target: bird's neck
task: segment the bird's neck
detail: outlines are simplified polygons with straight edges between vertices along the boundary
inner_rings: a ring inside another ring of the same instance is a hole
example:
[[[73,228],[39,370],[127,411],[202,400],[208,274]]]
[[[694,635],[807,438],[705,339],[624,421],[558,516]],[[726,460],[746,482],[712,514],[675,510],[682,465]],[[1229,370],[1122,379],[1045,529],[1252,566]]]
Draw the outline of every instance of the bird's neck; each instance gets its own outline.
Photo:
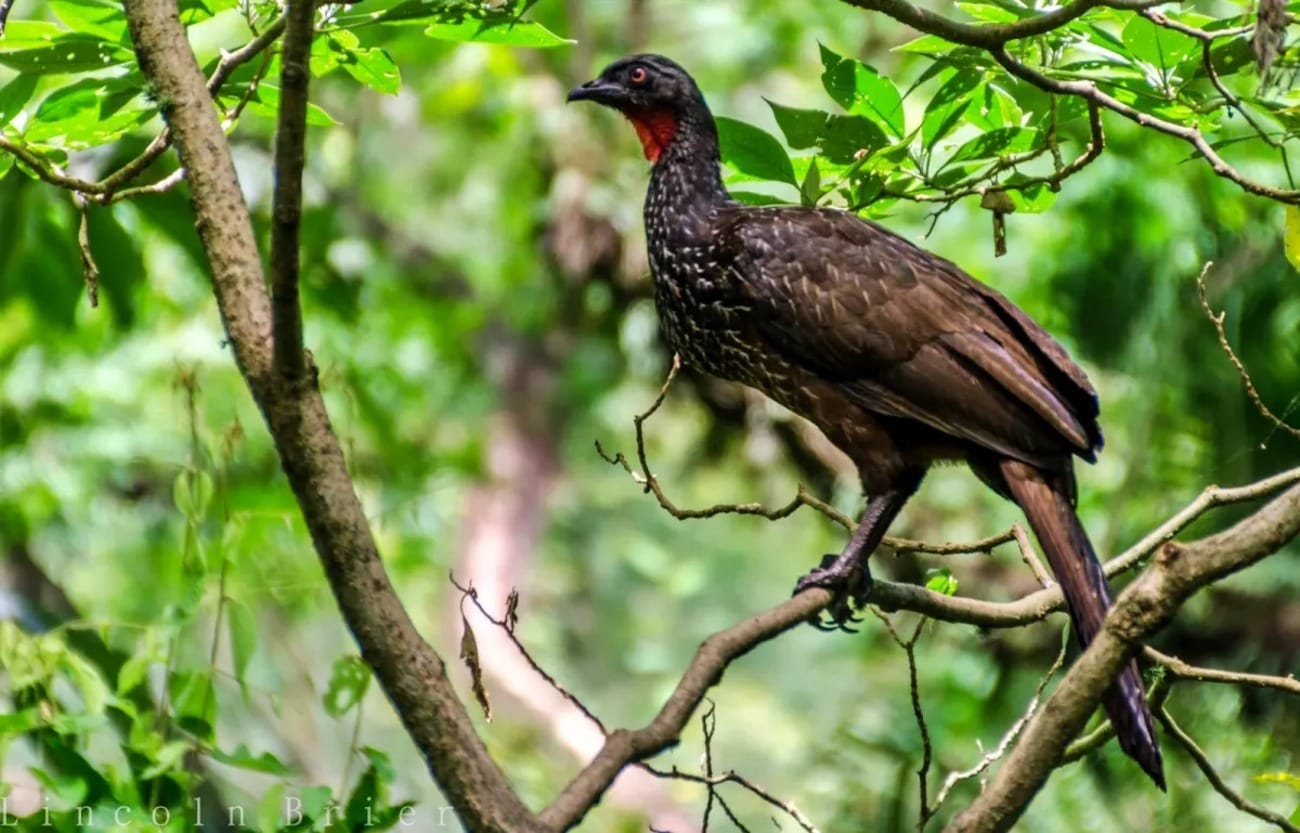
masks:
[[[675,118],[669,138],[661,147],[655,158],[646,200],[648,231],[652,236],[669,230],[671,217],[681,222],[680,231],[687,234],[702,233],[705,229],[695,227],[706,221],[714,208],[731,201],[722,181],[717,133],[712,117],[706,112],[688,111]]]

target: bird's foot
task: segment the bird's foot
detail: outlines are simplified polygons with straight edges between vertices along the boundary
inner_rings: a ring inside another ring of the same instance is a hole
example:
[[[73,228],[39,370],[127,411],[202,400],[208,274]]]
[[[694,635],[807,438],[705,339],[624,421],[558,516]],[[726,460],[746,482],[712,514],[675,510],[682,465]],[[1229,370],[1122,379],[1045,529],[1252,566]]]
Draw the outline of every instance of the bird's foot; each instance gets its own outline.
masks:
[[[799,579],[794,590],[794,596],[810,588],[818,587],[830,590],[833,594],[831,602],[826,608],[810,617],[809,623],[820,630],[829,631],[857,632],[850,626],[862,620],[855,612],[865,607],[873,585],[873,580],[866,565],[854,559],[847,560],[835,554],[828,554],[823,557],[820,565]]]

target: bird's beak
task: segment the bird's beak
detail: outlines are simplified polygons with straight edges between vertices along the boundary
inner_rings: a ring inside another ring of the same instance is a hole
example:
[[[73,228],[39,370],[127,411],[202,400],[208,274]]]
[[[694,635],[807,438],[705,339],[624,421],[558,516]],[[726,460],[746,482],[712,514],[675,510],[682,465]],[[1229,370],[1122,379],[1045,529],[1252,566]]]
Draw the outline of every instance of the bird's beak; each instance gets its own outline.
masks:
[[[626,92],[622,86],[597,78],[580,85],[569,92],[567,98],[569,102],[584,100],[589,100],[608,105],[615,104],[624,97]]]

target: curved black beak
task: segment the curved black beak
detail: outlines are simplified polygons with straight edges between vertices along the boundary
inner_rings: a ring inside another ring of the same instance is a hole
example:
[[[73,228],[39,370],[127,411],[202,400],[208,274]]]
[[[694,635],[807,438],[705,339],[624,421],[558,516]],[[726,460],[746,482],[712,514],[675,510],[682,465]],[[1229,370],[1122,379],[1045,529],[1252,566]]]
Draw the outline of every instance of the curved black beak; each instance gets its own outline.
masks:
[[[616,103],[626,96],[626,91],[621,85],[598,78],[587,82],[571,90],[566,99],[570,102],[584,100],[589,100],[608,105]]]

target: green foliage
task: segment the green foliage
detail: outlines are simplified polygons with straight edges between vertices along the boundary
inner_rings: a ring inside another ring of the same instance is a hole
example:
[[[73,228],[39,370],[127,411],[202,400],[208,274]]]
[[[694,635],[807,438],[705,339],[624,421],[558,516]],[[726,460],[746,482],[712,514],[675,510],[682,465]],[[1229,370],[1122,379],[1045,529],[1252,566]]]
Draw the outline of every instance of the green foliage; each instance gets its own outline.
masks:
[[[637,253],[645,168],[621,122],[562,109],[563,92],[633,35],[623,7],[590,3],[571,19],[563,3],[368,2],[324,7],[310,59],[313,79],[302,286],[309,342],[365,508],[413,619],[449,655],[447,574],[460,560],[485,493],[540,481],[553,484],[511,518],[537,535],[510,577],[522,590],[520,636],[540,661],[612,725],[630,725],[657,708],[702,637],[785,597],[794,578],[843,541],[832,526],[804,512],[777,524],[737,516],[677,524],[590,449],[593,438],[631,452],[630,417],[653,399],[666,366]],[[53,830],[81,830],[75,809],[128,807],[137,821],[163,806],[182,824],[209,783],[258,830],[364,829],[443,817],[426,772],[347,637],[261,423],[230,360],[183,186],[85,210],[87,240],[101,277],[98,309],[84,301],[80,207],[7,152],[0,155],[0,545],[15,569],[35,563],[74,605],[70,612],[31,595],[18,625],[0,624],[0,747],[5,767],[30,771],[50,799]],[[858,206],[965,267],[1015,298],[1085,361],[1100,390],[1108,448],[1097,468],[1080,467],[1081,513],[1104,553],[1131,542],[1209,483],[1240,483],[1300,461],[1297,446],[1257,416],[1195,302],[1191,281],[1205,258],[1219,261],[1211,294],[1263,398],[1294,420],[1300,307],[1280,239],[1283,211],[1213,176],[1182,144],[1106,115],[1107,153],[1076,175],[1050,181],[1090,140],[1086,107],[1012,78],[983,51],[904,31],[844,7],[750,1],[735,7],[685,7],[676,21],[656,17],[650,45],[692,68],[719,114],[723,149],[738,198]],[[903,655],[870,618],[854,639],[795,631],[738,663],[719,689],[715,765],[741,772],[799,806],[823,829],[910,829],[920,749]],[[0,130],[50,169],[103,179],[145,151],[168,104],[142,83],[116,1],[19,3],[0,46]],[[1278,153],[1244,122],[1243,110],[1281,144],[1300,128],[1293,91],[1260,84],[1248,35],[1224,36],[1211,47],[1212,65],[1244,109],[1224,110],[1195,41],[1128,13],[1095,9],[1065,29],[1015,45],[1014,57],[1059,80],[1087,79],[1144,113],[1202,127],[1230,161],[1262,182],[1289,184]],[[684,507],[760,499],[779,505],[805,480],[848,513],[860,507],[856,483],[799,464],[789,416],[725,391],[705,405],[681,381],[647,427],[647,448],[661,482]],[[919,687],[943,772],[975,764],[1022,712],[1060,644],[1054,624],[1002,634],[930,626],[918,649]],[[1071,830],[1082,817],[1117,828],[1250,830],[1174,751],[1170,798],[1153,797],[1113,748],[1057,774],[1031,809],[1027,830]],[[1290,810],[1298,721],[1276,698],[1207,686],[1183,689],[1170,707],[1251,800]],[[1290,551],[1194,602],[1164,637],[1164,647],[1192,661],[1275,674],[1293,667],[1293,646],[1260,636],[1259,622],[1285,622],[1300,574]],[[278,45],[236,68],[217,96],[260,236],[269,228],[270,132],[279,98]],[[981,538],[1018,518],[962,470],[937,470],[895,531],[928,540]],[[879,571],[946,593],[1001,599],[1027,586],[1020,560],[1006,547],[989,558],[880,558]],[[545,802],[571,774],[531,719],[505,708],[483,734],[533,807]],[[276,20],[280,3],[188,0],[181,12],[206,73]],[[1008,257],[994,261],[980,191],[997,183],[1014,207]],[[1249,21],[1245,6],[1170,10],[1171,19],[1216,32]],[[973,21],[1008,22],[1039,13],[1013,0],[959,5]],[[701,738],[694,732],[656,764],[697,771]],[[645,830],[607,801],[586,827]],[[521,445],[545,475],[498,470]],[[758,829],[771,808],[741,798],[738,811]],[[136,183],[158,182],[178,164],[167,154]],[[559,33],[607,54],[584,62]],[[952,809],[979,789],[973,781],[953,793]]]

